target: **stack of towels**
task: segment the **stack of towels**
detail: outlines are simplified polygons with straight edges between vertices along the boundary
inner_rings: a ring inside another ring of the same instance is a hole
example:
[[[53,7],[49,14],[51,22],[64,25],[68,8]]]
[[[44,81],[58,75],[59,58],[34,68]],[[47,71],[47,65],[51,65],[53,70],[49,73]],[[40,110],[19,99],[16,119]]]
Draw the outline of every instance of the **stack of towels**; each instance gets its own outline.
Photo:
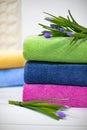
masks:
[[[57,103],[63,105],[67,105],[73,107],[87,107],[87,40],[83,42],[80,41],[80,40],[73,44],[71,44],[72,38],[70,37],[54,37],[47,39],[42,36],[29,36],[25,39],[23,47],[23,53],[24,57],[27,61],[24,68],[24,78],[23,97],[23,101],[34,100],[48,98],[61,98],[66,100],[58,100],[53,101],[53,103]]]
[[[0,88],[3,87],[7,87],[20,86],[24,84],[24,68],[25,60],[24,58],[21,50],[0,50]]]

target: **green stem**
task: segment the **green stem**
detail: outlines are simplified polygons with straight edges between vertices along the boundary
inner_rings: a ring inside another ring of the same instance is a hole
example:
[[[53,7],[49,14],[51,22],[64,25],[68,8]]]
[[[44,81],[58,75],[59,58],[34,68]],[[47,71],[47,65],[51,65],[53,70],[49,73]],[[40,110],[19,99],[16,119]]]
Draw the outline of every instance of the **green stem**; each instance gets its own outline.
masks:
[[[19,105],[19,101],[17,101],[9,100],[8,103],[11,104],[15,105]]]
[[[53,118],[57,120],[62,119],[55,114],[55,110],[58,110],[60,108],[60,107],[57,106],[57,108],[58,108],[58,109],[55,109],[54,109],[56,106],[54,103],[55,106],[53,108],[52,106],[50,103],[49,107],[45,105],[46,106],[42,105],[42,106],[39,104],[35,106],[35,103],[34,105],[32,104],[29,105],[29,102],[26,102],[28,103],[27,106],[25,101],[25,103],[23,102],[21,102],[9,100],[8,102],[10,103],[8,104],[17,105],[19,106],[19,103],[21,107],[22,106],[26,108],[34,110],[38,112],[40,112]],[[50,108],[51,106],[52,108]]]

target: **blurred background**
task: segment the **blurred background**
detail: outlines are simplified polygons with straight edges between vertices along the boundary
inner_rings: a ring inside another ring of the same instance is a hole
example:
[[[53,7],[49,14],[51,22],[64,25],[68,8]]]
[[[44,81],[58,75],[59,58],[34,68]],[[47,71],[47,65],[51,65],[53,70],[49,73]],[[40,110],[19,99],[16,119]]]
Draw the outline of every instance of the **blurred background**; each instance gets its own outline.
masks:
[[[0,0],[0,50],[9,49],[7,50],[16,49],[20,49],[22,48],[24,39],[29,35],[34,35],[39,34],[42,30],[42,29],[38,24],[38,23],[49,24],[43,19],[48,16],[42,12],[47,12],[57,16],[61,15],[65,17],[67,17],[68,13],[68,9],[70,10],[73,16],[79,24],[83,25],[83,26],[87,27],[87,13],[86,15],[87,9],[87,0]]]

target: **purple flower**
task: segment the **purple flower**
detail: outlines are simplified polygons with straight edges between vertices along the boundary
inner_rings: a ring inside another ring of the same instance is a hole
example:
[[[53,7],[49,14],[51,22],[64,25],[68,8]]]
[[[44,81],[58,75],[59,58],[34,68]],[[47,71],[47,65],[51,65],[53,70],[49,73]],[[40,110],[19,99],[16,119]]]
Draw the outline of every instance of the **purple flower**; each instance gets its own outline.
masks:
[[[65,118],[66,117],[65,112],[64,114],[61,110],[57,110],[59,111],[56,111],[56,115],[57,115],[61,118]]]
[[[66,35],[69,36],[73,34],[73,32],[71,31],[69,32],[67,32]]]
[[[51,21],[53,19],[50,17],[46,17],[45,20]]]
[[[50,24],[51,29],[52,28],[56,28],[57,26],[54,24]]]
[[[51,37],[51,33],[49,32],[45,32],[44,35],[45,38],[50,38]]]
[[[64,28],[61,27],[57,29],[61,32],[64,32]]]
[[[45,30],[41,32],[44,34],[49,32]]]

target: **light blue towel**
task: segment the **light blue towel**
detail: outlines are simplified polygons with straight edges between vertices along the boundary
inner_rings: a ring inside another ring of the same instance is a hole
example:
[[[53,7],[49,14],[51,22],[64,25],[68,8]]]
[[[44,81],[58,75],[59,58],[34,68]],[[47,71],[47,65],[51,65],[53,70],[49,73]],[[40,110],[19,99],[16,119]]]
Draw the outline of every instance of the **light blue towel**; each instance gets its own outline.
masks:
[[[5,87],[18,86],[22,86],[24,83],[24,68],[12,68],[10,69],[6,69],[0,70],[0,89],[1,87]]]

